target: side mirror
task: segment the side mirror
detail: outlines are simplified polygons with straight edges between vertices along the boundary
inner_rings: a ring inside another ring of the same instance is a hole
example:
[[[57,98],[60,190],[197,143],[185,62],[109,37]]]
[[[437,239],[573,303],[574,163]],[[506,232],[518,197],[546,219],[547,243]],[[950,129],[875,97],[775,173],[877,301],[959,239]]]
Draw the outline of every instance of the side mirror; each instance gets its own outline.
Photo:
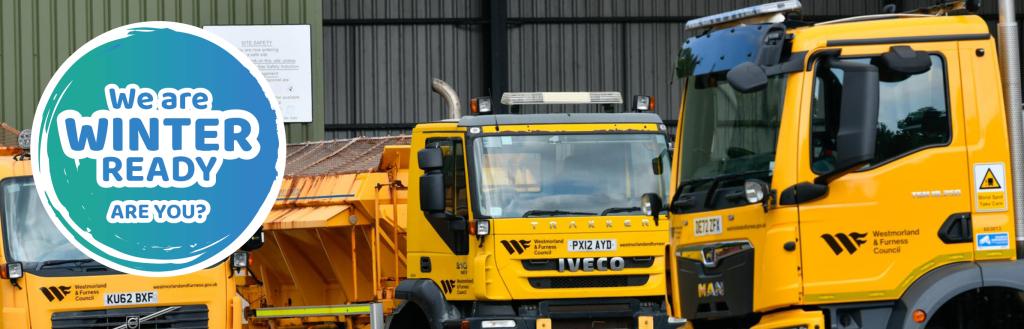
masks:
[[[661,156],[657,156],[659,157],[652,158],[651,162],[653,174],[658,176],[662,175],[664,171],[664,167],[663,163],[662,158]]]
[[[764,68],[751,62],[744,62],[734,67],[727,72],[726,77],[728,82],[733,88],[742,93],[747,93],[757,91],[763,89],[767,84],[768,78]]]
[[[663,209],[663,202],[660,196],[656,193],[646,193],[641,196],[641,210],[644,214],[648,216],[652,216],[655,222],[655,226],[659,226],[660,214]]]
[[[831,172],[818,177],[814,183],[826,184],[843,175],[858,168],[873,159],[875,151],[878,119],[879,101],[879,69],[873,65],[832,59],[829,66],[843,71],[843,86],[839,116],[838,130],[836,136],[836,150],[835,169]]]
[[[892,46],[889,51],[885,53],[880,57],[882,65],[887,69],[899,73],[910,75],[918,74],[926,72],[931,69],[931,60],[928,54],[922,51],[914,51],[910,46]]]
[[[424,174],[420,178],[420,186],[419,190],[420,196],[420,207],[427,218],[434,218],[444,215],[445,209],[444,175],[441,170],[443,167],[443,154],[440,149],[432,148],[428,148],[419,151],[417,155],[420,168],[424,170]]]
[[[433,170],[439,170],[443,168],[443,154],[441,149],[433,148],[426,148],[419,151],[417,155],[419,167],[426,172]]]
[[[420,208],[428,218],[433,218],[439,215],[443,215],[445,211],[444,174],[440,172],[427,173],[420,177]]]

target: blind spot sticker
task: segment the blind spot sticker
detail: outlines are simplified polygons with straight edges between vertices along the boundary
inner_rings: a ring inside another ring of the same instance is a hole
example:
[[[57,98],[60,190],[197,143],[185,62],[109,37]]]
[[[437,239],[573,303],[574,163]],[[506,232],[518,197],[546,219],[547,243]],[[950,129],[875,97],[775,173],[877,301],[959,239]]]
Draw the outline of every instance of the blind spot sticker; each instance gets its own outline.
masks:
[[[1003,163],[979,163],[974,165],[973,169],[975,206],[977,212],[990,212],[1005,211],[1007,208],[1007,202],[1005,186],[1005,168]]]

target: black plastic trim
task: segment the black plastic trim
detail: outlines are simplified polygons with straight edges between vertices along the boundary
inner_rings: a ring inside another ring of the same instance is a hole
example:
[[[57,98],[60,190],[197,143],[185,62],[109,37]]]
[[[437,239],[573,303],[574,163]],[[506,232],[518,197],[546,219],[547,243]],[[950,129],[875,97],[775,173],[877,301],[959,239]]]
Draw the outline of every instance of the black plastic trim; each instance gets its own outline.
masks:
[[[911,43],[934,42],[955,41],[978,40],[988,40],[992,35],[985,33],[978,34],[964,34],[942,35],[911,36],[876,38],[829,40],[826,45],[829,47],[853,46],[864,45],[890,44],[895,43]]]
[[[423,311],[430,329],[443,329],[442,323],[450,321],[456,321],[462,317],[458,309],[449,303],[435,282],[429,279],[407,279],[401,281],[395,291],[395,298],[402,300],[401,305],[392,313],[391,318],[399,316],[403,308],[409,303],[413,303]]]
[[[965,243],[973,242],[973,238],[971,214],[970,212],[966,212],[962,213],[956,213],[949,216],[941,226],[938,233],[938,237],[946,244]]]
[[[558,258],[553,258],[551,259],[530,259],[522,260],[523,268],[528,271],[558,270]],[[648,268],[654,265],[655,256],[637,256],[635,257],[623,257],[624,261],[625,261],[624,268]]]

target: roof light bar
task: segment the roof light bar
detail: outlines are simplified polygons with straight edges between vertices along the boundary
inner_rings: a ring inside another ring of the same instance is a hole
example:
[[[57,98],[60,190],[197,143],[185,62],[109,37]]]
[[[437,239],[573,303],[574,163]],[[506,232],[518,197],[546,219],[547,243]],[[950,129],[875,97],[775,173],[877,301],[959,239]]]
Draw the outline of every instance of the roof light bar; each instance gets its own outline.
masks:
[[[685,30],[695,29],[709,27],[760,16],[780,14],[801,9],[802,5],[799,0],[787,0],[754,6],[708,16],[692,20],[686,22],[685,26]]]
[[[502,95],[501,103],[505,105],[539,105],[562,104],[622,104],[622,95],[618,92],[509,92]]]

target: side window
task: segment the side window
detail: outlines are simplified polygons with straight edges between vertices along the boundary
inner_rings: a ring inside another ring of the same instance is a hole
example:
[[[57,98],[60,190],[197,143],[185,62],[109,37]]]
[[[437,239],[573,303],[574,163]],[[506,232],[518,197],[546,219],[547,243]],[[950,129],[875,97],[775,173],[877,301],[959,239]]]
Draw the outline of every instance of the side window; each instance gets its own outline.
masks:
[[[880,83],[878,128],[875,155],[868,167],[874,167],[928,147],[947,145],[951,136],[945,66],[943,58],[937,55],[931,55],[931,70],[915,75],[904,75],[889,71],[877,64],[877,58],[856,58],[842,60],[876,64],[879,68]],[[811,143],[811,158],[813,172],[821,174],[833,170],[836,150],[835,139],[838,123],[838,117],[841,101],[843,72],[820,61],[816,64],[812,94]]]
[[[444,156],[443,171],[445,178],[445,196],[446,212],[456,215],[463,218],[468,218],[468,204],[466,186],[466,176],[463,145],[462,139],[457,138],[433,138],[426,141],[426,148],[436,148],[441,149]]]

